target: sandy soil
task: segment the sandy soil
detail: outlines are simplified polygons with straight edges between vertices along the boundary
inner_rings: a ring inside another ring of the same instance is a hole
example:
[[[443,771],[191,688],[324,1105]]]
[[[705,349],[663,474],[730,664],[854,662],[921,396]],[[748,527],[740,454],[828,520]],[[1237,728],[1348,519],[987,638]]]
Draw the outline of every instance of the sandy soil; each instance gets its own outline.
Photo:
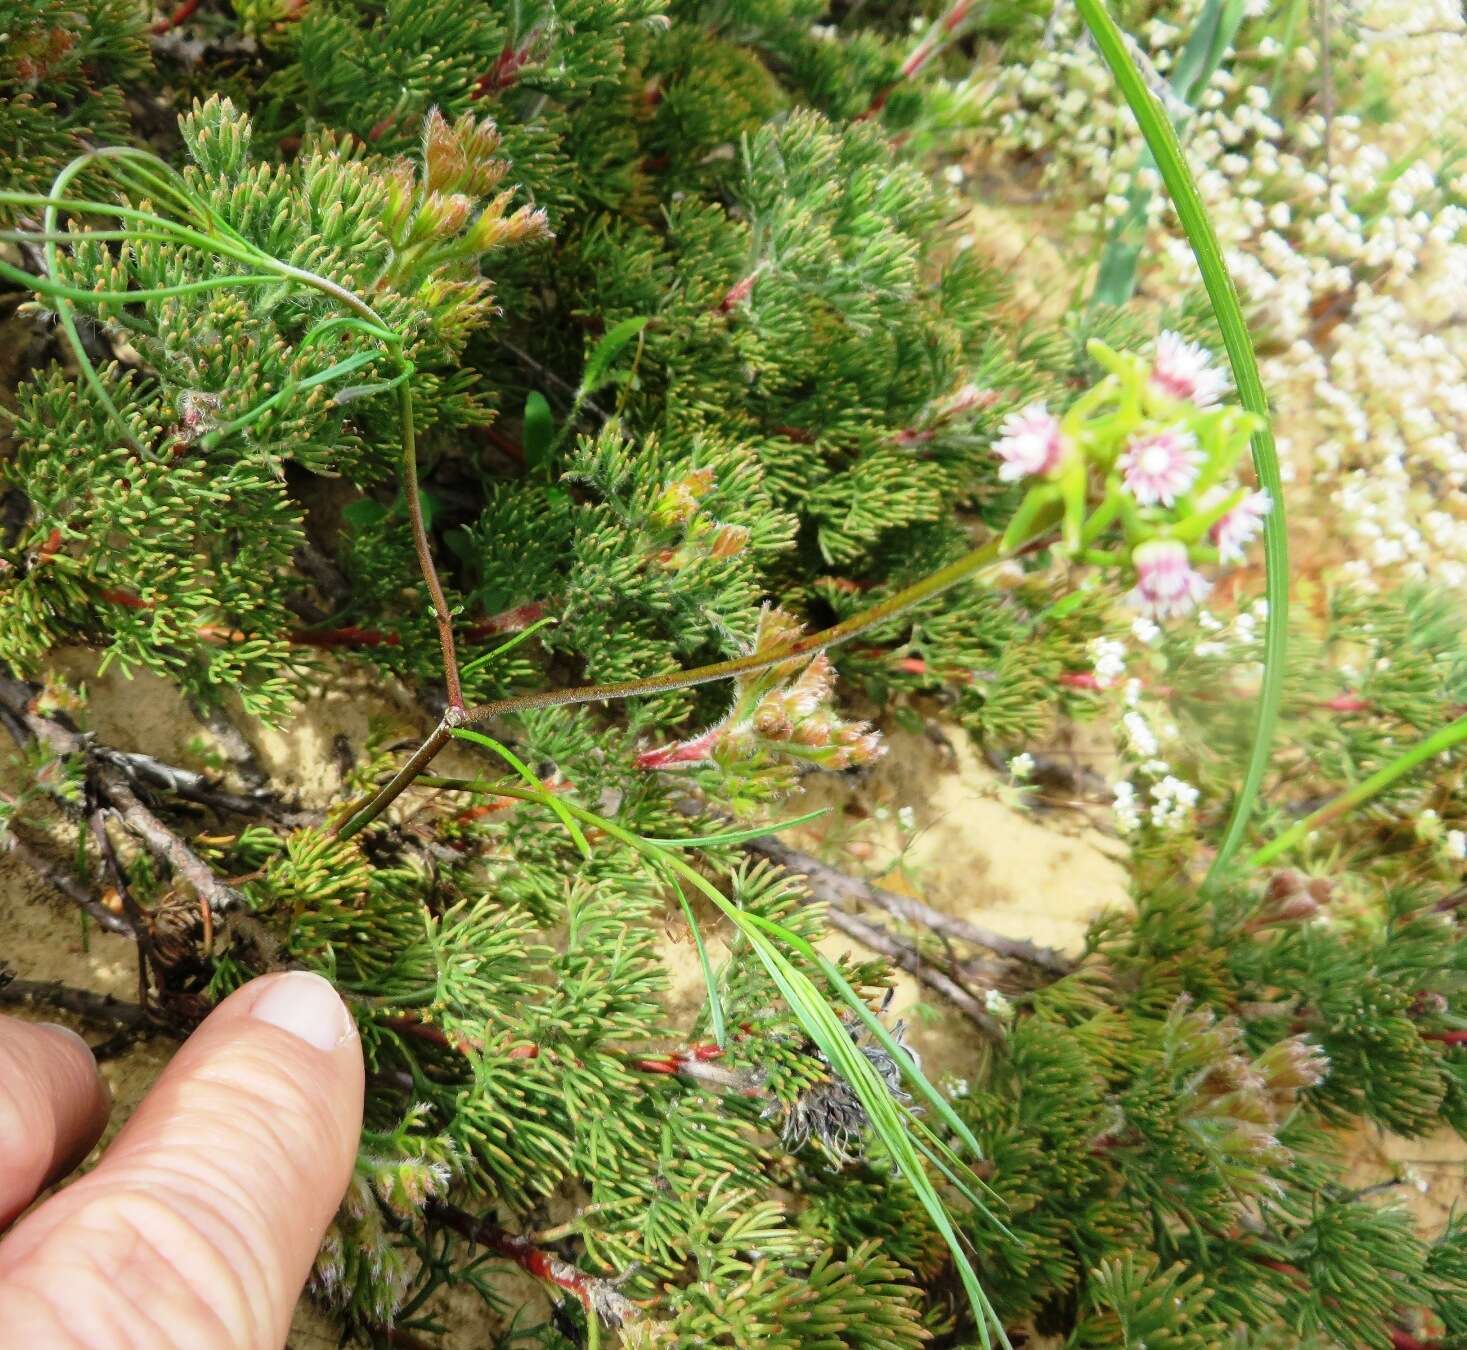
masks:
[[[896,732],[889,755],[865,779],[811,778],[799,807],[832,806],[831,814],[791,842],[954,914],[972,916],[1004,932],[1075,950],[1094,911],[1125,902],[1125,876],[1113,844],[1078,815],[1061,812],[1043,819],[1001,801],[999,780],[981,760],[964,733],[954,727],[929,738]],[[128,999],[136,996],[136,975],[131,943],[93,930],[85,940],[75,912],[12,858],[0,860],[0,958],[25,979],[57,979]],[[361,748],[375,716],[406,727],[402,701],[372,697],[359,677],[326,681],[286,728],[251,735],[264,766],[307,805],[325,805],[339,785],[351,747]],[[104,742],[200,769],[218,761],[218,743],[170,686],[150,676],[96,675],[85,653],[68,653],[58,664],[74,684],[85,682],[90,694],[89,722]],[[964,1073],[973,1052],[972,1029],[903,975],[892,1011],[913,1023],[912,1038],[931,1074]],[[168,1060],[169,1043],[149,1040],[103,1066],[117,1102],[109,1139]],[[667,959],[674,974],[673,1009],[691,1016],[701,1000],[700,979],[691,946],[667,940]],[[292,1344],[303,1347],[336,1344],[331,1326],[304,1304]],[[18,787],[17,765],[9,755],[0,770],[0,787]],[[832,954],[852,949],[852,940],[836,934],[826,942]],[[478,1326],[466,1304],[457,1313]],[[95,1028],[77,1027],[96,1039]]]

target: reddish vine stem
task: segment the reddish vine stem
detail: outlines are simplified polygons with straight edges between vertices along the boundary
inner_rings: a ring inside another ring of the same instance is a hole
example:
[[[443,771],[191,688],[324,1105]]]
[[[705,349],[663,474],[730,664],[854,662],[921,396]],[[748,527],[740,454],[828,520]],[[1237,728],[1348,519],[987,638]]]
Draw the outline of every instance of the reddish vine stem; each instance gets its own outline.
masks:
[[[899,70],[897,80],[876,93],[868,107],[856,120],[861,121],[870,120],[881,112],[894,89],[902,82],[911,79],[954,40],[958,29],[965,23],[973,9],[972,0],[956,0],[908,57]]]
[[[410,382],[405,379],[399,387],[403,449],[403,483],[414,546],[420,570],[431,599],[437,625],[444,669],[446,699],[449,710],[462,710],[463,702],[452,627],[452,618],[435,566],[423,514],[418,479],[413,409]]]

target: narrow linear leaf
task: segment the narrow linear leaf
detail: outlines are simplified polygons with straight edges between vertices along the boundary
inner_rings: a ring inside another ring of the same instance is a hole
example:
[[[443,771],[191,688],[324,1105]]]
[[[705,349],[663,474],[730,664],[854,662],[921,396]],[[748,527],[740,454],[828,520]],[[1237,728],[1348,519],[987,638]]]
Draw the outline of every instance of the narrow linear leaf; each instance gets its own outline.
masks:
[[[828,814],[832,808],[827,807],[818,809],[802,815],[782,821],[714,835],[673,838],[648,837],[646,841],[661,847],[714,847],[739,844],[778,833],[816,820]]]
[[[524,781],[536,790],[536,799],[555,813],[565,827],[585,859],[590,862],[592,855],[589,844],[566,805],[552,794],[546,791],[531,770],[508,748],[487,735],[465,728],[456,728],[453,733],[456,738],[472,742],[490,750],[498,755],[516,771]]]
[[[604,334],[587,359],[577,394],[578,401],[593,394],[609,381],[612,363],[632,339],[638,336],[650,321],[650,316],[637,316],[620,321]]]
[[[523,415],[522,443],[527,467],[534,471],[544,467],[555,439],[553,418],[548,401],[537,391],[532,391],[527,397]]]
[[[1269,418],[1269,409],[1246,321],[1219,243],[1168,116],[1156,101],[1131,56],[1125,40],[1101,0],[1075,0],[1081,14],[1139,124],[1173,202],[1200,269],[1228,353],[1240,402],[1265,421],[1252,438],[1253,460],[1259,481],[1274,504],[1264,523],[1267,614],[1264,647],[1264,672],[1258,700],[1256,729],[1246,770],[1227,826],[1208,875],[1210,881],[1228,864],[1242,841],[1268,765],[1281,703],[1287,643],[1288,577],[1287,541],[1282,480]]]

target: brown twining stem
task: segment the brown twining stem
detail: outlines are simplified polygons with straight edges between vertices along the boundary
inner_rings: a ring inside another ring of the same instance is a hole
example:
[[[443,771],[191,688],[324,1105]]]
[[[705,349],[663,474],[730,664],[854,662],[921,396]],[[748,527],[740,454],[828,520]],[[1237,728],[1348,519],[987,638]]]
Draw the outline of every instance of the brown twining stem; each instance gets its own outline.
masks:
[[[589,1275],[563,1259],[538,1247],[525,1237],[509,1233],[487,1219],[480,1219],[455,1206],[432,1200],[426,1207],[425,1214],[430,1221],[453,1230],[466,1239],[514,1263],[533,1276],[575,1296],[590,1316],[595,1316],[612,1325],[621,1325],[639,1316],[639,1309],[608,1280]]]
[[[418,478],[412,399],[409,381],[405,380],[399,386],[403,449],[403,489],[407,502],[410,525],[419,567],[430,596],[436,620],[444,669],[446,699],[449,710],[462,710],[463,704],[450,612],[434,563],[423,514]]]
[[[966,581],[992,565],[1038,546],[1058,517],[1058,507],[1050,507],[1036,516],[1025,539],[1007,551],[998,537],[877,604],[826,629],[738,657],[692,669],[616,683],[536,691],[463,709],[450,703],[442,721],[404,767],[370,799],[343,812],[333,832],[342,838],[351,838],[383,813],[426,767],[451,738],[454,729],[529,710],[611,701],[682,689],[754,673],[800,658],[811,656],[854,637]]]

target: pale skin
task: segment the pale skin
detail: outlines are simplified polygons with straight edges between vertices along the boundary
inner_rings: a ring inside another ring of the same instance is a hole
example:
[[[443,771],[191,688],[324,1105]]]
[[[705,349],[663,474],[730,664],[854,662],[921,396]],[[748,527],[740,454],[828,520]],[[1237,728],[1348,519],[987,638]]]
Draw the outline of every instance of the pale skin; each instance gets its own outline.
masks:
[[[41,1190],[67,1175],[93,1148],[109,1117],[111,1098],[84,1041],[63,1029],[0,1017],[0,1328],[0,1344],[61,1350],[276,1349],[286,1343],[291,1315],[324,1232],[350,1180],[361,1125],[364,1075],[360,1043],[350,1015],[331,987],[317,976],[292,971],[255,980],[226,999],[189,1038],[92,1170],[28,1210]]]

